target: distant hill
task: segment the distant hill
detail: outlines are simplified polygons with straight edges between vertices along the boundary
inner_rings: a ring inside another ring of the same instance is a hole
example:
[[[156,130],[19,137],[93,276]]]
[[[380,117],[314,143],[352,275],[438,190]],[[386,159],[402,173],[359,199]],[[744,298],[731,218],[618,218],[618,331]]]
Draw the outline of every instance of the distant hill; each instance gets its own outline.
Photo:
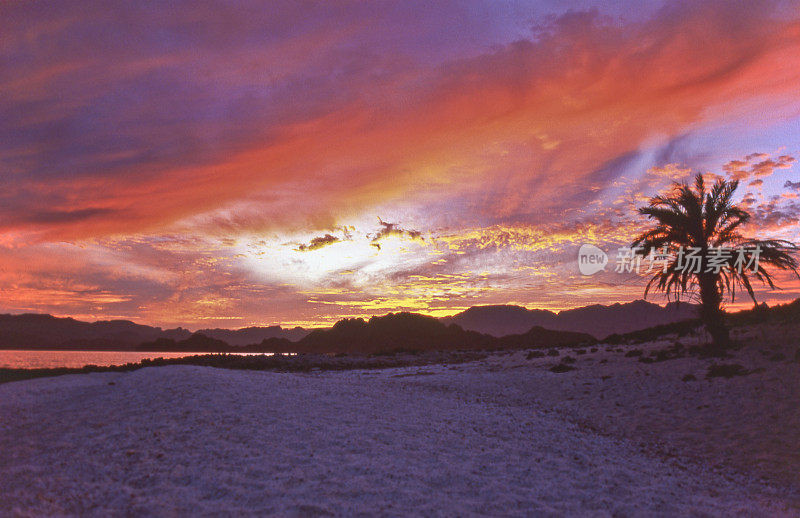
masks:
[[[0,349],[70,349],[93,350],[135,350],[141,344],[158,340],[171,340],[178,343],[192,337],[193,333],[184,328],[166,329],[138,324],[125,320],[101,321],[91,323],[79,321],[72,318],[60,318],[44,314],[24,314],[18,315],[0,314]],[[251,327],[237,330],[209,329],[197,331],[202,335],[236,346],[258,343],[267,338],[281,338],[296,341],[307,335],[309,331],[302,328],[284,329],[279,326]]]
[[[265,327],[249,327],[236,330],[220,329],[201,329],[196,332],[211,338],[224,341],[233,346],[242,346],[259,343],[266,339],[273,338],[283,338],[292,341],[298,341],[311,332],[301,327],[286,328],[276,325]]]
[[[167,338],[159,338],[152,341],[139,344],[135,349],[139,351],[168,352],[271,352],[275,353],[282,352],[297,352],[297,343],[281,337],[270,337],[265,339],[260,343],[237,346],[231,345],[224,341],[210,337],[201,332],[197,332],[185,339],[179,340]]]
[[[485,306],[474,306],[453,316],[440,318],[440,321],[446,324],[456,324],[465,329],[476,331],[498,337],[506,335],[523,333],[535,326],[552,329],[556,322],[556,313],[544,310],[529,310],[523,307],[511,305],[489,305]]]
[[[697,314],[697,306],[689,303],[670,303],[664,307],[642,300],[637,300],[629,303],[608,305],[594,305],[563,311],[556,313],[544,310],[531,310],[518,306],[505,305],[485,306],[476,306],[450,317],[439,319],[446,324],[455,323],[467,330],[471,330],[499,337],[505,335],[523,333],[536,326],[546,329],[587,333],[598,339],[614,334],[622,334],[655,326],[696,318]]]
[[[369,354],[398,351],[453,350],[548,347],[580,344],[595,341],[592,336],[586,334],[542,329],[538,328],[528,330],[525,334],[506,337],[502,339],[473,331],[466,330],[455,324],[446,325],[437,318],[404,312],[369,318],[368,322],[360,318],[339,320],[331,329],[313,331],[297,343],[292,344],[273,339],[262,341],[260,349],[269,350],[270,346],[274,352],[292,351],[306,353],[350,353]]]
[[[298,352],[331,353],[372,353],[402,350],[455,349],[471,349],[489,347],[493,344],[492,338],[473,331],[466,331],[455,325],[447,326],[434,317],[402,312],[378,317],[373,317],[366,321],[360,318],[339,320],[331,329],[314,331],[297,343]]]
[[[124,320],[102,321],[91,323],[79,321],[71,318],[60,318],[49,315],[37,314],[7,315],[3,313],[0,317],[0,349],[72,349],[95,350],[109,349],[122,350],[132,350],[140,343],[161,338],[184,339],[191,335],[190,331],[180,328],[169,330],[138,324]]]
[[[153,341],[142,343],[135,348],[140,351],[148,351],[165,352],[169,351],[190,352],[219,352],[232,351],[234,348],[222,340],[215,339],[198,332],[185,339],[177,341],[169,338],[159,338]]]

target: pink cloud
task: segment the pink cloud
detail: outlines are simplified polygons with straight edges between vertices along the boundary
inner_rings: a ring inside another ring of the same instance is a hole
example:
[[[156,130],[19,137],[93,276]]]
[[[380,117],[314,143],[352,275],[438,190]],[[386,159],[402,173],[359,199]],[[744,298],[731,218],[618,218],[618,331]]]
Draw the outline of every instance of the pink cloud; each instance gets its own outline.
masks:
[[[487,209],[500,216],[516,212],[533,198],[546,203],[567,183],[582,182],[601,164],[635,149],[651,134],[677,136],[712,113],[719,117],[727,105],[756,97],[773,98],[793,94],[798,81],[800,38],[795,21],[774,20],[762,10],[722,5],[668,7],[651,20],[622,24],[591,13],[572,13],[553,19],[534,36],[475,56],[430,65],[386,48],[362,49],[363,30],[346,11],[332,11],[348,23],[335,31],[286,34],[257,47],[233,40],[223,53],[198,56],[163,52],[162,42],[144,41],[141,54],[114,41],[110,51],[120,58],[110,70],[91,63],[46,74],[26,62],[19,81],[35,81],[36,74],[70,86],[81,103],[47,124],[77,123],[106,101],[118,104],[100,115],[105,126],[136,145],[132,149],[104,136],[99,149],[76,133],[71,143],[44,137],[41,123],[33,126],[35,136],[16,152],[51,157],[63,174],[18,174],[9,186],[10,208],[4,215],[5,228],[42,229],[54,238],[159,230],[181,219],[217,209],[257,193],[283,189],[315,204],[293,202],[295,219],[333,222],[346,211],[402,196],[428,183],[474,189],[472,183],[502,185],[497,202]],[[212,12],[195,12],[202,29],[198,38],[220,39],[225,32]],[[59,149],[67,145],[84,153],[67,156],[75,175],[59,164]],[[31,88],[32,102],[51,104],[53,92],[39,79],[45,94]],[[145,89],[116,100],[107,89],[140,85]],[[783,163],[764,161],[752,166],[762,176]],[[267,222],[275,212],[266,201],[263,209]],[[48,41],[66,38],[69,33],[54,31]],[[86,120],[91,134],[98,123]],[[45,47],[57,58],[58,47]],[[402,25],[388,28],[402,34]]]

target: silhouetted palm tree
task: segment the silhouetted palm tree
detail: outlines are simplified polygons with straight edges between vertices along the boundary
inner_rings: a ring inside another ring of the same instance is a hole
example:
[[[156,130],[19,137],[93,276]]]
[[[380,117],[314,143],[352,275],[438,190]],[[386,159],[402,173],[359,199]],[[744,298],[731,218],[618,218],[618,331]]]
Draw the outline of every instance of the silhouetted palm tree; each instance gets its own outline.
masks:
[[[750,219],[750,214],[733,203],[732,197],[739,181],[718,180],[708,192],[703,177],[700,173],[695,177],[694,188],[687,184],[676,184],[669,195],[652,197],[648,206],[639,208],[639,212],[655,222],[655,226],[637,237],[632,246],[637,254],[661,256],[662,265],[646,285],[645,297],[653,287],[669,296],[674,293],[678,298],[687,293],[696,298],[698,287],[702,319],[716,347],[723,348],[729,345],[729,335],[724,323],[723,300],[728,293],[734,301],[736,290],[744,288],[756,304],[755,296],[751,281],[754,277],[774,290],[775,286],[771,271],[775,269],[792,271],[798,278],[798,262],[792,254],[798,247],[785,240],[760,240],[744,238],[739,232],[740,227]],[[693,250],[698,257],[688,269],[687,250]],[[749,264],[743,264],[742,249],[749,251],[745,256]]]

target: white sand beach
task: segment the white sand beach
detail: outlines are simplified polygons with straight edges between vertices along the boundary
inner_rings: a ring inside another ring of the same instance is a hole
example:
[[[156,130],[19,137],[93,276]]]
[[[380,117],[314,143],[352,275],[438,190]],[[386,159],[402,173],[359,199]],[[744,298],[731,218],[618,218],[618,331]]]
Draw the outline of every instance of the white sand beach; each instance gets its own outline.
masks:
[[[288,515],[292,516],[361,515],[496,515],[511,516],[552,515],[663,516],[800,515],[797,476],[799,364],[769,361],[755,350],[738,353],[756,362],[763,360],[764,370],[743,377],[702,379],[711,360],[685,358],[650,364],[603,349],[576,356],[576,370],[558,374],[547,370],[558,358],[527,359],[525,352],[495,354],[484,360],[462,364],[302,374],[229,370],[187,366],[147,368],[127,373],[76,374],[0,385],[0,508],[4,516],[81,515]],[[685,374],[694,372],[698,381],[680,381]],[[769,423],[763,416],[784,412]]]

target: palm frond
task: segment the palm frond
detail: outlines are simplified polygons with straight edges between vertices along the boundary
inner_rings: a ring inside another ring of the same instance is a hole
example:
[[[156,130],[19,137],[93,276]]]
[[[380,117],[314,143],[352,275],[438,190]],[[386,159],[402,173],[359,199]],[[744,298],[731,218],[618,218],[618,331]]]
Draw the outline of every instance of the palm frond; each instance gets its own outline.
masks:
[[[669,194],[651,197],[648,205],[638,209],[640,214],[653,221],[654,225],[635,238],[632,245],[641,255],[664,251],[674,252],[680,248],[697,247],[706,252],[711,248],[734,248],[743,247],[748,250],[758,250],[758,268],[747,270],[737,269],[734,256],[716,273],[714,281],[720,294],[727,294],[733,302],[738,291],[745,291],[755,303],[756,299],[752,281],[754,279],[775,290],[774,272],[778,270],[792,272],[800,280],[800,264],[797,259],[798,246],[785,240],[760,240],[742,237],[740,230],[750,219],[750,213],[733,203],[733,196],[740,182],[719,179],[708,189],[702,175],[697,174],[691,187],[688,183],[675,184]],[[653,290],[664,292],[667,298],[691,295],[699,283],[699,274],[708,277],[705,261],[702,266],[705,273],[686,272],[674,259],[665,269],[652,275],[645,286],[645,297]]]

